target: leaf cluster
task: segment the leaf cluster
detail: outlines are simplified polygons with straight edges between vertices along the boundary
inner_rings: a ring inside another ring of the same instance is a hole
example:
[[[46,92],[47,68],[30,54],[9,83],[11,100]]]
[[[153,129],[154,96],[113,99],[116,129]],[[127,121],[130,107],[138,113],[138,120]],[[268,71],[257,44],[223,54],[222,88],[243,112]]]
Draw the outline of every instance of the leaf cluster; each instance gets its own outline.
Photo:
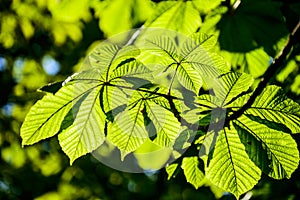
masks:
[[[262,172],[275,179],[289,178],[299,165],[299,151],[292,135],[300,132],[300,105],[286,96],[280,87],[270,84],[256,97],[254,102],[239,116],[229,121],[226,120],[243,107],[255,92],[254,78],[249,74],[232,71],[222,57],[215,53],[216,36],[199,33],[198,29],[202,22],[200,13],[214,8],[214,4],[208,4],[213,7],[198,7],[198,1],[167,1],[160,3],[154,13],[141,28],[134,32],[129,32],[101,43],[87,57],[83,65],[83,70],[68,77],[65,81],[40,88],[47,94],[31,108],[21,128],[22,145],[30,145],[57,135],[60,145],[69,158],[71,164],[78,158],[88,153],[95,151],[105,143],[110,143],[119,149],[121,160],[126,159],[126,155],[143,151],[147,143],[159,149],[167,149],[168,160],[151,170],[156,170],[165,165],[170,178],[181,168],[187,180],[197,188],[209,182],[233,194],[238,197],[253,188],[261,178]],[[261,46],[269,50],[267,54],[275,54],[273,44],[283,37],[282,32],[262,41],[257,32],[247,30],[247,26],[239,26],[241,32],[250,33],[249,39],[258,38],[253,41],[245,41],[238,38],[230,42],[224,36],[235,21],[248,19],[245,14],[252,10],[247,0],[237,10],[222,12],[214,15],[225,15],[216,27],[223,31],[218,32],[220,49],[234,52],[243,50],[252,52],[244,56],[248,58],[255,55]],[[271,6],[270,12],[261,13],[271,18],[274,16],[271,11],[278,12],[278,5],[270,2],[264,3],[255,2],[260,7]],[[282,18],[275,18],[280,23],[271,30],[259,29],[264,32],[275,31],[282,28]],[[191,153],[186,151],[190,146],[198,148]],[[231,22],[227,19],[231,13],[236,13]],[[163,27],[168,29],[159,29],[155,27]]]

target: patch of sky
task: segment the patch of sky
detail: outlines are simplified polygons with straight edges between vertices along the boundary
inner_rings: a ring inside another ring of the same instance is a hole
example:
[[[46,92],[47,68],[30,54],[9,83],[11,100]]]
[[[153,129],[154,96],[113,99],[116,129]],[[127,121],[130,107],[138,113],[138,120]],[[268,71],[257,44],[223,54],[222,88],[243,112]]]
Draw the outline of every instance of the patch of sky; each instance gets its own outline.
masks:
[[[43,68],[47,74],[53,76],[57,74],[60,70],[60,63],[53,58],[53,57],[49,55],[45,55],[42,60],[42,64]]]
[[[24,58],[18,58],[14,61],[13,68],[13,76],[16,82],[18,83],[22,80],[23,74],[23,70],[25,61]]]
[[[5,70],[7,65],[7,60],[3,57],[0,56],[0,72]]]

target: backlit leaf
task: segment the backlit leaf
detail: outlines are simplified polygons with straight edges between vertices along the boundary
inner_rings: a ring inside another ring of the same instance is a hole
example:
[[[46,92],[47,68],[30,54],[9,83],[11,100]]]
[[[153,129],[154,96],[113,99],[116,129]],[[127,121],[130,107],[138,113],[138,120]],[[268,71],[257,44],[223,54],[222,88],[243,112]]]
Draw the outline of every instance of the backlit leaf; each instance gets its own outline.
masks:
[[[242,143],[237,133],[231,125],[230,129],[224,128],[219,134],[216,144],[214,148],[213,154],[208,167],[206,171],[207,178],[214,184],[223,189],[232,193],[237,197],[253,188],[255,184],[259,181],[261,175],[261,171],[254,163],[246,152],[245,146]]]
[[[26,117],[22,125],[21,129],[22,145],[29,145],[35,143],[39,141],[53,136],[59,132],[60,128],[65,116],[76,102],[84,95],[91,90],[98,86],[96,85],[92,85],[86,90],[81,90],[78,92],[81,82],[76,87],[72,84],[67,85],[61,88],[55,95],[49,94],[46,95],[33,106]]]
[[[67,128],[62,131],[58,136],[59,142],[60,140],[60,145],[65,153],[69,156],[71,165],[74,160],[81,156],[94,150],[98,147],[103,143],[105,139],[104,132],[105,116],[100,108],[99,97],[99,86],[89,92],[79,105],[78,104],[79,108],[71,108],[74,109],[78,109],[77,113],[73,113],[76,114],[73,124]],[[84,88],[88,89],[87,84]]]
[[[290,178],[292,173],[295,171],[298,166],[299,162],[299,152],[297,148],[297,144],[290,134],[285,133],[281,131],[273,130],[264,124],[260,124],[248,118],[243,116],[238,119],[234,122],[234,126],[246,148],[247,153],[254,163],[262,169],[264,173],[268,174],[269,176],[277,179]]]
[[[205,177],[203,173],[199,168],[199,161],[197,156],[193,156],[195,157],[185,157],[183,158],[181,168],[182,168],[187,181],[188,182],[190,183],[197,189],[204,184]]]
[[[165,1],[159,3],[155,9],[155,11],[151,17],[145,23],[145,27],[150,27],[165,28],[181,32],[185,34],[189,34],[194,33],[201,24],[201,20],[200,15],[198,11],[190,1]]]

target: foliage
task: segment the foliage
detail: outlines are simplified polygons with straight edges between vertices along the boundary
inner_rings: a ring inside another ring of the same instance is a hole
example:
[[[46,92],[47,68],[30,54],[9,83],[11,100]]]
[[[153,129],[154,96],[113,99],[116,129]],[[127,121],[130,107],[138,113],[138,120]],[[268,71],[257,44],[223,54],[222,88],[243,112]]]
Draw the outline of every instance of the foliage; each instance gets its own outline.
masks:
[[[229,191],[238,198],[255,187],[252,194],[259,196],[260,179],[265,180],[267,176],[277,179],[294,178],[299,165],[299,152],[297,147],[300,119],[300,107],[298,103],[297,74],[299,59],[299,44],[293,44],[293,49],[284,56],[284,61],[277,76],[273,74],[269,85],[259,94],[255,93],[260,77],[264,77],[270,63],[285,47],[291,32],[299,19],[299,4],[267,0],[263,1],[164,1],[157,3],[149,1],[82,1],[58,3],[54,1],[1,2],[8,9],[1,12],[1,32],[0,37],[1,49],[7,52],[1,56],[6,60],[5,69],[1,69],[1,82],[10,86],[3,91],[11,96],[1,103],[6,109],[13,101],[13,113],[1,114],[1,139],[2,159],[19,170],[28,163],[40,171],[47,179],[47,175],[61,181],[45,195],[41,190],[29,196],[44,198],[65,198],[69,194],[64,190],[77,191],[81,187],[67,184],[71,180],[80,182],[83,178],[70,178],[74,174],[87,173],[91,170],[87,163],[89,156],[80,157],[110,143],[120,151],[120,159],[125,160],[134,154],[140,167],[147,172],[165,166],[169,178],[181,179],[181,172],[196,189],[202,186],[209,186],[217,198],[223,195],[221,191]],[[99,188],[103,187],[109,191],[109,187],[99,183],[89,174],[94,185],[88,183],[76,197],[74,191],[72,198],[90,198],[94,196],[106,196]],[[107,171],[97,176],[108,176],[111,185],[123,185],[122,180],[128,183],[129,190],[137,192],[130,183],[137,182],[136,178],[103,168]],[[59,74],[54,76],[45,69],[43,62],[50,55],[51,59],[59,61]],[[97,45],[94,41],[142,25],[140,28],[132,32],[127,32]],[[233,117],[254,94],[256,99],[239,117]],[[60,152],[54,135],[58,135],[59,145],[74,166],[68,167]],[[159,191],[156,197],[139,188],[141,196],[134,197],[168,198]],[[142,153],[162,149],[158,158],[145,158]],[[22,122],[20,133],[23,146],[41,142],[33,146],[20,149],[17,135]],[[56,82],[38,89],[46,94],[42,96],[34,90],[47,82]],[[167,157],[173,157],[177,160],[170,164]],[[177,186],[172,179],[169,187]],[[62,81],[68,75],[75,71],[73,75]],[[187,192],[182,198],[190,198]],[[4,183],[9,182],[7,178],[2,178]],[[5,128],[9,123],[12,130]],[[34,105],[33,99],[40,99]],[[155,188],[154,181],[149,186]],[[173,192],[174,200],[178,193]]]

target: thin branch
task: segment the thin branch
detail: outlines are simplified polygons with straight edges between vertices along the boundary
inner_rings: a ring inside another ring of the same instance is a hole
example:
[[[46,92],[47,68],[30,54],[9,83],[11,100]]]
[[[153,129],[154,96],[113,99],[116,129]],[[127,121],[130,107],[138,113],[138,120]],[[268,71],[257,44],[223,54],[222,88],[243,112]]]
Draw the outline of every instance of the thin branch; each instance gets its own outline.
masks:
[[[282,66],[284,66],[285,61],[289,54],[293,46],[299,42],[300,28],[300,20],[290,35],[288,39],[287,43],[284,48],[283,48],[279,54],[268,68],[262,77],[261,81],[248,100],[241,108],[228,117],[225,121],[225,125],[228,125],[229,122],[238,118],[249,108],[251,107],[257,97],[261,94],[263,90],[274,75],[278,73],[282,70]]]
[[[169,94],[160,93],[156,91],[153,91],[142,88],[135,88],[128,86],[112,84],[113,83],[107,83],[104,85],[109,86],[116,87],[130,90],[134,90],[147,93],[163,97],[167,99],[183,101],[184,103],[185,99],[179,97],[173,96]],[[204,104],[203,104],[196,102],[189,102],[195,105],[202,106],[206,108],[211,108],[211,107]]]

